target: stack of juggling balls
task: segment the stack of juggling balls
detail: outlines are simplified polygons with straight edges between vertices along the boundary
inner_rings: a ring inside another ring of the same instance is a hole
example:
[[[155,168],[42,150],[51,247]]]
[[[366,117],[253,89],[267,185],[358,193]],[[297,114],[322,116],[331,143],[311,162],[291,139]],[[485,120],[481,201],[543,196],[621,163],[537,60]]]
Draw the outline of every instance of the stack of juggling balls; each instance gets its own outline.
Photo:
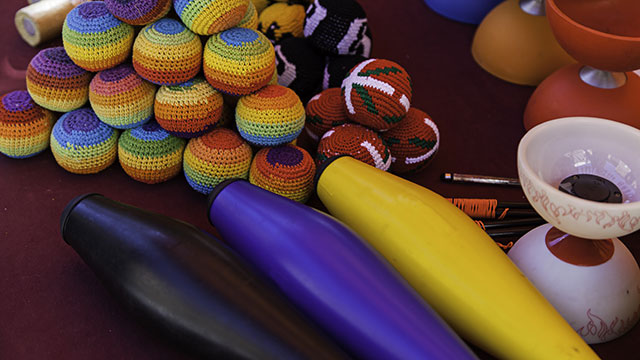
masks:
[[[392,61],[381,59],[368,59],[356,65],[343,80],[341,87],[329,88],[316,95],[307,103],[306,110],[307,118],[306,131],[311,138],[319,142],[316,159],[319,164],[333,156],[348,155],[385,171],[390,170],[395,173],[401,174],[420,171],[429,163],[439,148],[440,134],[437,126],[426,113],[410,105],[412,96],[411,78],[403,67]]]
[[[410,78],[401,66],[384,60],[367,60],[372,44],[364,12],[356,1],[317,0],[310,5],[304,1],[234,0],[148,0],[140,3],[127,0],[107,0],[81,3],[68,14],[63,26],[63,46],[41,50],[29,63],[26,79],[26,91],[9,92],[0,98],[0,152],[15,159],[33,156],[49,147],[59,165],[69,172],[80,174],[98,173],[117,161],[131,178],[146,183],[160,183],[183,173],[192,188],[207,195],[219,183],[230,178],[244,178],[261,187],[301,202],[309,199],[318,161],[345,152],[385,170],[391,165],[401,172],[417,168],[437,150],[438,130],[425,113],[410,107],[411,93]],[[306,132],[320,141],[316,158],[294,143],[306,124]],[[431,148],[427,154],[413,150]],[[301,99],[311,98],[305,108]]]

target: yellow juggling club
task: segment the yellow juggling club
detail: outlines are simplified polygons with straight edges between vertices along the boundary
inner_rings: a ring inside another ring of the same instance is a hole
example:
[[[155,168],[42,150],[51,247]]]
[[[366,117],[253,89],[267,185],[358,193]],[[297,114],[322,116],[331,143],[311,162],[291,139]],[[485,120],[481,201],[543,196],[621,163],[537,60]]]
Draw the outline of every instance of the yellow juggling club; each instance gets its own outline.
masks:
[[[426,301],[463,337],[495,356],[505,359],[598,359],[593,351],[524,276],[488,235],[460,210],[444,198],[427,189],[349,157],[339,157],[319,170],[317,177],[317,194],[330,212],[364,238],[387,259]]]

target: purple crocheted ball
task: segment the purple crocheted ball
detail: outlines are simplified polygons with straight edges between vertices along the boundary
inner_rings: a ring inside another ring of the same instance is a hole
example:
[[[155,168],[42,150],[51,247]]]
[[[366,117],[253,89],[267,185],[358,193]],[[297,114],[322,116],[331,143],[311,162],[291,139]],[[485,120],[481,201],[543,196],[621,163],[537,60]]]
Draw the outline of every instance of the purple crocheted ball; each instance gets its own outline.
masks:
[[[165,16],[171,8],[172,2],[171,0],[104,0],[105,3],[108,9],[115,17],[124,22],[133,25],[145,25],[156,21]]]

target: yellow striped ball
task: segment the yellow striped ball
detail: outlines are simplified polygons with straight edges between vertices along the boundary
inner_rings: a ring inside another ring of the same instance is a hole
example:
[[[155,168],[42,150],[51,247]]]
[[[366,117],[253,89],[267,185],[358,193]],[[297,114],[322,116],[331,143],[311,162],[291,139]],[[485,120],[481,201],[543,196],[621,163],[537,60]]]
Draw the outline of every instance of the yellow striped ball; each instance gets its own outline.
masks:
[[[250,0],[174,0],[174,8],[184,24],[193,32],[200,35],[211,35],[231,28],[237,25],[242,19],[246,13]]]
[[[62,31],[63,45],[68,55],[77,65],[86,70],[95,72],[111,68],[123,62],[130,55],[134,37],[134,27],[119,20],[110,13],[103,1],[91,1],[79,5],[68,14],[64,22]]]
[[[225,93],[233,95],[245,95],[255,92],[269,83],[273,76],[275,69],[275,52],[272,44],[263,34],[254,30],[243,28],[234,28],[213,36],[208,40],[204,50],[203,68],[206,79],[214,88]]]

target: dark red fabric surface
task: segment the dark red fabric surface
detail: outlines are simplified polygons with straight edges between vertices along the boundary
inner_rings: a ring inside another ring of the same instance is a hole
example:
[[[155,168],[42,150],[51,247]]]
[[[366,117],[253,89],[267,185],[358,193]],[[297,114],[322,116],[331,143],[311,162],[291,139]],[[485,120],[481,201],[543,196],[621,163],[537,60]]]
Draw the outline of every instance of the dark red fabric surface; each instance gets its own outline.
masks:
[[[0,155],[0,359],[190,359],[191,355],[156,333],[129,313],[107,292],[89,269],[62,239],[59,230],[59,220],[63,207],[76,195],[92,192],[189,222],[208,231],[214,231],[207,221],[205,197],[190,188],[182,175],[164,184],[146,185],[130,179],[117,163],[97,175],[74,175],[59,168],[49,150],[31,159],[16,160]],[[533,88],[509,84],[493,77],[477,66],[471,57],[470,48],[475,26],[450,21],[435,14],[420,0],[360,0],[368,15],[374,41],[373,56],[397,61],[413,76],[413,105],[429,113],[440,128],[442,142],[440,150],[432,164],[423,172],[407,178],[446,196],[465,197],[493,197],[503,200],[523,200],[523,193],[518,189],[478,185],[445,184],[439,181],[439,174],[447,171],[516,177],[516,152],[518,141],[524,133],[522,113]],[[3,0],[0,5],[0,93],[25,88],[24,73],[31,57],[38,52],[22,41],[13,25],[13,15],[27,0]],[[640,330],[637,325],[630,333],[612,342],[593,346],[603,359],[640,358],[636,350],[640,337]],[[637,234],[623,239],[637,258],[640,254]],[[482,358],[491,358],[479,351]]]

